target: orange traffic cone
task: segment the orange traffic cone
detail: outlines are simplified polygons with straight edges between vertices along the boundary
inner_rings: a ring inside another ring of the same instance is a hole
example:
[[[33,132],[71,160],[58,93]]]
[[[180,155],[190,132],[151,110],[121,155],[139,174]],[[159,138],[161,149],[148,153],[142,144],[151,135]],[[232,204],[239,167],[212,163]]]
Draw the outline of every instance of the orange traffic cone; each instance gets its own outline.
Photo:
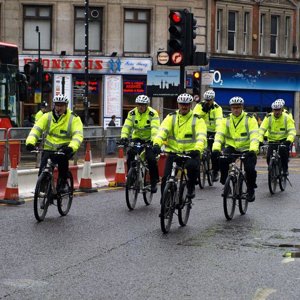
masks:
[[[116,170],[115,176],[114,185],[120,186],[124,186],[126,181],[125,170],[124,152],[124,151],[123,147],[119,147],[118,150],[118,156]]]
[[[297,156],[296,149],[294,141],[292,144],[291,153],[291,157],[296,157]]]
[[[97,192],[97,189],[92,187],[91,170],[91,156],[90,158],[91,151],[90,142],[87,142],[86,145],[86,149],[85,160],[82,172],[82,174],[79,186],[79,190],[85,192]]]
[[[17,157],[13,156],[11,163],[11,168],[9,172],[7,184],[4,195],[4,199],[0,201],[0,203],[10,204],[17,205],[24,204],[25,202],[24,200],[20,200],[19,197],[18,181],[17,174]]]

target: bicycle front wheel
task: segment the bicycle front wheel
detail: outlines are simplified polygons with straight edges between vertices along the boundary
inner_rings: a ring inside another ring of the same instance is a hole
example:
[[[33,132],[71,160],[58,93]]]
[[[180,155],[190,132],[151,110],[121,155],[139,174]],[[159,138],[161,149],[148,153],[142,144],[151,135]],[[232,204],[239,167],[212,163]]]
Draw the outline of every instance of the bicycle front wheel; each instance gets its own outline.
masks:
[[[73,198],[74,187],[73,182],[73,178],[72,173],[68,171],[67,176],[67,180],[68,192],[63,194],[61,193],[58,195],[57,208],[61,216],[66,216],[68,213],[71,207]]]
[[[164,190],[161,202],[161,208],[160,219],[161,229],[163,233],[167,234],[170,230],[175,209],[175,203],[176,193],[174,190],[173,183],[167,183]]]
[[[268,167],[268,185],[270,193],[273,194],[276,192],[277,182],[276,162],[272,160],[271,160]]]
[[[206,174],[206,170],[204,161],[201,158],[200,163],[199,172],[198,181],[198,182],[200,189],[204,189],[205,185]]]
[[[245,179],[243,176],[240,178],[239,185],[239,203],[238,201],[239,206],[239,210],[241,215],[244,215],[246,212],[248,207],[247,192],[247,188]]]
[[[209,186],[213,186],[213,174],[212,165],[211,156],[209,152],[207,155],[207,158],[205,162],[205,166],[207,177],[207,179]]]
[[[144,180],[143,198],[145,203],[147,206],[151,204],[153,196],[152,192],[151,194],[151,189],[150,178],[149,171],[146,167],[145,170],[145,172],[143,180]]]
[[[42,221],[43,221],[47,213],[48,208],[49,204],[48,196],[50,195],[51,183],[51,179],[49,175],[50,174],[42,173],[41,174],[38,178],[35,190],[34,197],[33,205],[34,207],[34,215],[37,221],[41,222]]]
[[[129,171],[127,176],[126,185],[126,192],[125,190],[126,196],[126,203],[129,210],[134,210],[134,209],[136,205],[139,189],[138,184],[139,184],[137,180],[138,180],[137,172],[135,168],[133,166]]]
[[[225,183],[224,187],[223,198],[223,207],[225,216],[227,220],[231,220],[232,219],[234,215],[236,202],[235,195],[235,184],[234,179],[232,176],[228,176]]]
[[[187,223],[189,218],[191,207],[191,199],[188,198],[187,195],[186,181],[181,181],[179,189],[179,199],[178,216],[178,220],[180,225],[182,226],[186,226]]]

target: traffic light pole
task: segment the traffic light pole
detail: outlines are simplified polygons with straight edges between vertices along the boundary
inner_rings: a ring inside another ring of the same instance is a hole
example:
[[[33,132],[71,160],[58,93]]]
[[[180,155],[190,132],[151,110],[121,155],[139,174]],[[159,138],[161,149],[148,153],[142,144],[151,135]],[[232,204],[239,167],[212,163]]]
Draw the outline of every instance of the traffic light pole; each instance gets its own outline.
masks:
[[[180,65],[180,94],[185,92],[185,67],[184,65]]]

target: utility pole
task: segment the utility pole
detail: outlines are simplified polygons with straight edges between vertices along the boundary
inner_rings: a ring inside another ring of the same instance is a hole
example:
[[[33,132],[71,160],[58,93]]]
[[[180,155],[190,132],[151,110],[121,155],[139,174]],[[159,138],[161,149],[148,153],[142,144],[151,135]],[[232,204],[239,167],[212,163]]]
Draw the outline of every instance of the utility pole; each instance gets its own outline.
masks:
[[[84,106],[84,126],[88,126],[89,110],[90,102],[89,104],[88,97],[88,92],[89,74],[88,67],[89,47],[89,0],[85,0],[85,87]]]

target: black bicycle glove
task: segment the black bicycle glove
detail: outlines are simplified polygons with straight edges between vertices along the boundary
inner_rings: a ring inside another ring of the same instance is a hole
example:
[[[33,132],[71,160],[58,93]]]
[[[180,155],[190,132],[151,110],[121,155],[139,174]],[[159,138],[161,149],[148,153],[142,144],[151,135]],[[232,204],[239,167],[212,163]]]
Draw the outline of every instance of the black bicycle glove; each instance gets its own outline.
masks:
[[[284,143],[288,149],[291,145],[291,142],[287,140],[287,141],[284,142]]]
[[[256,152],[251,150],[252,151],[248,151],[246,155],[248,157],[256,157]]]
[[[28,151],[32,151],[35,150],[35,146],[32,144],[27,144],[26,147],[27,152]]]
[[[193,150],[189,152],[189,153],[192,158],[195,158],[200,157],[200,151],[198,150]]]
[[[72,153],[73,153],[73,149],[71,147],[67,146],[63,148],[62,147],[62,152],[66,155],[68,155]]]
[[[127,145],[129,141],[128,138],[121,138],[119,142],[120,145]]]
[[[160,154],[161,152],[161,147],[157,144],[153,145],[153,149],[152,147],[153,152],[156,156]]]

